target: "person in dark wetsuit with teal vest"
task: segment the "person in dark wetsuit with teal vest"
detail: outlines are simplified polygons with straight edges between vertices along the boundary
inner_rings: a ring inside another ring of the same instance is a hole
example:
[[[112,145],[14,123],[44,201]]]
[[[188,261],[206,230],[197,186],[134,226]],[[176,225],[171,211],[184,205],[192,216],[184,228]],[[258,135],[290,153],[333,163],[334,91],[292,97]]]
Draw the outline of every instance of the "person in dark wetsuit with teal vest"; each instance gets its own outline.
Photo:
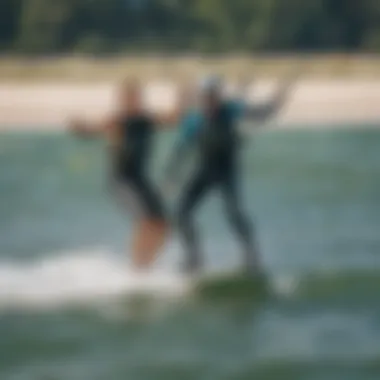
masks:
[[[222,83],[219,77],[210,77],[201,85],[201,108],[187,111],[181,123],[180,138],[175,151],[175,156],[168,169],[169,182],[173,181],[186,151],[192,146],[198,148],[199,162],[181,197],[178,210],[178,223],[186,251],[185,271],[194,272],[200,269],[202,265],[201,252],[192,219],[192,215],[199,203],[209,190],[216,188],[221,190],[226,206],[227,216],[231,224],[243,246],[245,269],[251,273],[258,274],[262,272],[253,227],[244,212],[241,204],[240,189],[240,170],[239,157],[240,137],[238,131],[238,123],[241,118],[262,121],[278,112],[286,100],[290,84],[294,81],[287,81],[272,102],[262,107],[251,107],[239,100],[224,101],[221,92]]]
[[[82,121],[76,121],[71,124],[71,129],[77,134],[84,136],[105,136],[109,144],[111,184],[111,189],[118,195],[118,199],[121,205],[130,212],[135,227],[133,233],[132,260],[135,266],[140,269],[147,269],[157,257],[158,252],[166,239],[169,225],[164,208],[164,202],[149,177],[147,172],[149,168],[154,134],[157,127],[171,125],[178,120],[177,111],[160,114],[153,114],[144,110],[142,96],[142,89],[138,83],[133,81],[127,81],[122,86],[118,96],[117,111],[103,122],[95,124]]]

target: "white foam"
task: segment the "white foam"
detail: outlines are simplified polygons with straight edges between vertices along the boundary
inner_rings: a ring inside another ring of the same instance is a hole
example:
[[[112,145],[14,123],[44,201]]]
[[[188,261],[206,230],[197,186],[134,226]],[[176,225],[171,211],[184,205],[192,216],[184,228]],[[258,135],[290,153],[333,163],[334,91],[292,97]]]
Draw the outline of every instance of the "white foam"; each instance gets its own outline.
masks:
[[[299,280],[297,277],[289,275],[280,275],[282,276],[273,277],[271,282],[271,286],[272,290],[273,291],[277,294],[283,296],[289,296],[295,293],[297,289],[299,284]]]
[[[43,260],[39,260],[32,263],[24,264],[5,263],[0,261],[0,308],[19,307],[43,307],[58,306],[66,303],[77,302],[86,302],[131,294],[142,293],[154,296],[176,296],[185,294],[190,288],[190,281],[182,275],[161,270],[155,270],[145,273],[138,273],[128,269],[128,265],[118,256],[106,250],[91,250],[65,252]]]

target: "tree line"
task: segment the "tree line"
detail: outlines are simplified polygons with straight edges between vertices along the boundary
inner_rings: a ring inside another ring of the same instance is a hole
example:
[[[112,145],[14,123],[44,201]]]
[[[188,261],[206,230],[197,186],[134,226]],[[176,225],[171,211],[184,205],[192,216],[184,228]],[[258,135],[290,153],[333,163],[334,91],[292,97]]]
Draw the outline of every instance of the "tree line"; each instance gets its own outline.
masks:
[[[54,55],[66,53],[76,53],[100,55],[123,54],[130,52],[158,52],[181,53],[193,52],[210,53],[237,52],[327,52],[331,51],[354,52],[380,52],[380,0],[374,0],[1,0],[0,23],[0,50],[3,54],[14,53],[33,55]]]

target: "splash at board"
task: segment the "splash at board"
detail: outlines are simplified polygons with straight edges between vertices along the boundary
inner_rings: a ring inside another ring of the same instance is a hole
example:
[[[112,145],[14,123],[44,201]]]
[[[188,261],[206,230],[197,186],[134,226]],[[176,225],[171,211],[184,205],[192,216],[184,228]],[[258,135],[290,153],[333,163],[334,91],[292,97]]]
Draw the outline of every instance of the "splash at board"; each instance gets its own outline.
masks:
[[[203,276],[194,282],[192,290],[194,294],[203,298],[232,298],[236,299],[249,298],[254,298],[259,299],[264,298],[269,295],[269,284],[268,279],[264,276],[252,276],[247,274],[243,274],[238,272],[232,273],[223,273],[215,275]]]
[[[268,295],[269,291],[269,284],[267,278],[263,276],[255,277],[236,272],[227,272],[215,274],[206,274],[195,276],[189,276],[181,274],[167,273],[149,273],[136,274],[133,281],[134,285],[133,290],[130,294],[135,299],[149,298],[155,295],[159,289],[165,290],[165,294],[194,296],[198,298],[262,298]]]
[[[156,299],[185,298],[189,296],[212,297],[255,297],[265,294],[266,288],[264,281],[247,278],[238,273],[206,274],[194,278],[175,271],[169,271],[162,268],[151,272],[141,273],[131,270],[128,264],[124,265],[118,256],[106,250],[95,251],[94,250],[64,252],[53,255],[49,258],[42,258],[26,263],[0,262],[0,309],[19,308],[42,308],[59,307],[66,304],[78,303],[82,305],[117,299],[128,299],[142,297],[146,299]]]

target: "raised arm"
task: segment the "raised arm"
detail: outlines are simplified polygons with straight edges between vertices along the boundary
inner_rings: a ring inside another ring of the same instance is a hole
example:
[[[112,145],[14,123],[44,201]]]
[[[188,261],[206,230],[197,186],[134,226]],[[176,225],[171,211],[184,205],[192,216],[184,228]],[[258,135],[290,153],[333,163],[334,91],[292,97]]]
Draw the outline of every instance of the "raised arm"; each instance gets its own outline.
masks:
[[[261,105],[248,105],[244,104],[244,111],[242,116],[246,119],[250,119],[254,121],[264,121],[276,115],[281,109],[288,100],[292,89],[295,83],[298,76],[293,74],[283,81],[273,98],[265,104]],[[241,94],[246,94],[247,85],[243,85]]]

